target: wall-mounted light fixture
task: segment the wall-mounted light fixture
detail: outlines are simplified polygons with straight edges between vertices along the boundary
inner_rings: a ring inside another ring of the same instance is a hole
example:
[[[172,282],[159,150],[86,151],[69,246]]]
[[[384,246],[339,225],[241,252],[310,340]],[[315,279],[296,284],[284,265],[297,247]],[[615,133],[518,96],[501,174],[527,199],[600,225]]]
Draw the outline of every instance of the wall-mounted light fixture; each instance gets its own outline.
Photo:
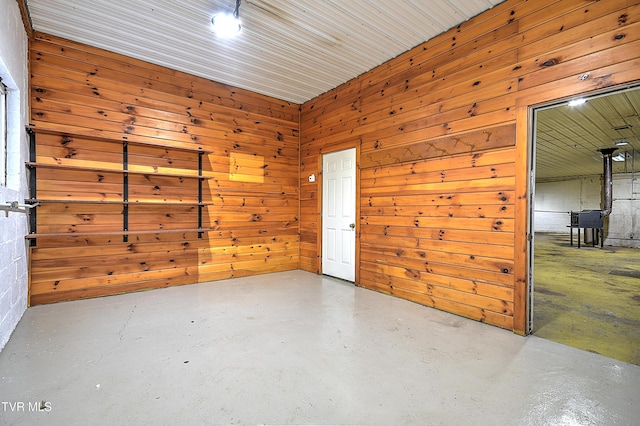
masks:
[[[241,23],[239,17],[239,9],[241,0],[236,0],[236,5],[232,14],[224,12],[219,13],[213,16],[211,20],[213,30],[218,37],[225,38],[233,37],[241,31]]]

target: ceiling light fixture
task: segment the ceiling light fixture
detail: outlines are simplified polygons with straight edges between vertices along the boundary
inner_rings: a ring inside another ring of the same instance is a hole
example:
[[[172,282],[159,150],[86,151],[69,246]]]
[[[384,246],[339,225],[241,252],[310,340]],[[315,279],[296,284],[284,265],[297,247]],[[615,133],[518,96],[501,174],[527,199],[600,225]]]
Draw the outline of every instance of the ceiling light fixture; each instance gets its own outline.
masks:
[[[581,105],[585,103],[586,103],[586,99],[582,98],[576,98],[578,99],[573,99],[569,101],[567,105],[570,107],[573,107]]]
[[[624,140],[621,140],[616,142],[616,146],[624,146],[628,145],[628,141]]]
[[[241,29],[241,25],[239,17],[239,9],[241,0],[236,0],[236,5],[232,14],[226,13],[224,12],[214,15],[211,20],[213,30],[218,37],[223,38],[227,38],[232,37],[239,33]]]
[[[631,130],[633,126],[629,124],[625,124],[623,125],[614,127],[613,130],[618,131],[627,130]]]
[[[626,153],[620,153],[615,156],[612,157],[612,160],[616,162],[624,162],[626,159]]]

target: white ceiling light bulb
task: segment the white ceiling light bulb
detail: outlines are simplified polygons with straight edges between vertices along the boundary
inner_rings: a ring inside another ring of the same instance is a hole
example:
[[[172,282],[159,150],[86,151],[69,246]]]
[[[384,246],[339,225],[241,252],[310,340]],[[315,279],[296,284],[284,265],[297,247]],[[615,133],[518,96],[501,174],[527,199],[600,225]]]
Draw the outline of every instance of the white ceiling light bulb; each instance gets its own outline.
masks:
[[[239,20],[234,15],[225,13],[221,13],[213,16],[212,21],[213,28],[217,36],[222,38],[226,38],[231,37],[238,33],[241,29],[241,25]]]
[[[227,38],[232,37],[239,33],[241,29],[241,25],[239,17],[239,12],[240,0],[236,0],[236,6],[233,13],[218,13],[212,17],[211,21],[213,29],[217,36],[221,38]]]

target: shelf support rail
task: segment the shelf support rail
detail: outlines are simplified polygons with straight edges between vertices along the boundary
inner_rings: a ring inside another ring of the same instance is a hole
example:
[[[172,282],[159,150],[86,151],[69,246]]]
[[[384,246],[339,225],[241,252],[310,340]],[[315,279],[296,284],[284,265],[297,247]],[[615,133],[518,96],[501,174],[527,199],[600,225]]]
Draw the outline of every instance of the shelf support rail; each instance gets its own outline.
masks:
[[[198,229],[201,229],[203,220],[202,219],[203,208],[202,204],[203,200],[203,181],[202,177],[203,175],[202,171],[203,161],[203,152],[198,152],[198,176],[200,177],[198,180]],[[198,232],[198,238],[203,238],[203,232]]]
[[[125,232],[123,235],[123,242],[128,242],[128,234],[126,233],[129,229],[129,207],[128,203],[129,199],[128,195],[129,185],[128,160],[128,141],[124,140],[123,143],[123,168],[124,172],[123,177],[123,231]]]
[[[33,200],[37,198],[37,192],[36,169],[35,167],[29,167],[28,171],[29,189],[30,196]],[[31,163],[36,162],[37,158],[36,153],[36,134],[30,127],[27,131],[30,149],[29,150],[29,157]],[[36,233],[37,229],[37,209],[33,209],[28,215],[29,223],[29,233]],[[36,244],[36,240],[30,240],[29,245],[33,248]],[[41,203],[37,202],[30,204],[34,207],[38,206]],[[8,217],[8,212],[5,213]]]

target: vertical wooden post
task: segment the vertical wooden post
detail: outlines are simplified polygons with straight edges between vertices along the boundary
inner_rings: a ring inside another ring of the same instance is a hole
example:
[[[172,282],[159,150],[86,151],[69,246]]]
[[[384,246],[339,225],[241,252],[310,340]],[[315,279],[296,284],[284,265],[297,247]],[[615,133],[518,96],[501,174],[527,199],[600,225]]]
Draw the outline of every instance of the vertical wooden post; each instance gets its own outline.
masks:
[[[529,334],[529,290],[529,241],[531,231],[529,209],[529,200],[530,158],[531,144],[529,140],[530,133],[530,121],[529,108],[525,105],[517,107],[516,116],[516,154],[515,201],[514,260],[514,307],[513,332],[520,335]]]

